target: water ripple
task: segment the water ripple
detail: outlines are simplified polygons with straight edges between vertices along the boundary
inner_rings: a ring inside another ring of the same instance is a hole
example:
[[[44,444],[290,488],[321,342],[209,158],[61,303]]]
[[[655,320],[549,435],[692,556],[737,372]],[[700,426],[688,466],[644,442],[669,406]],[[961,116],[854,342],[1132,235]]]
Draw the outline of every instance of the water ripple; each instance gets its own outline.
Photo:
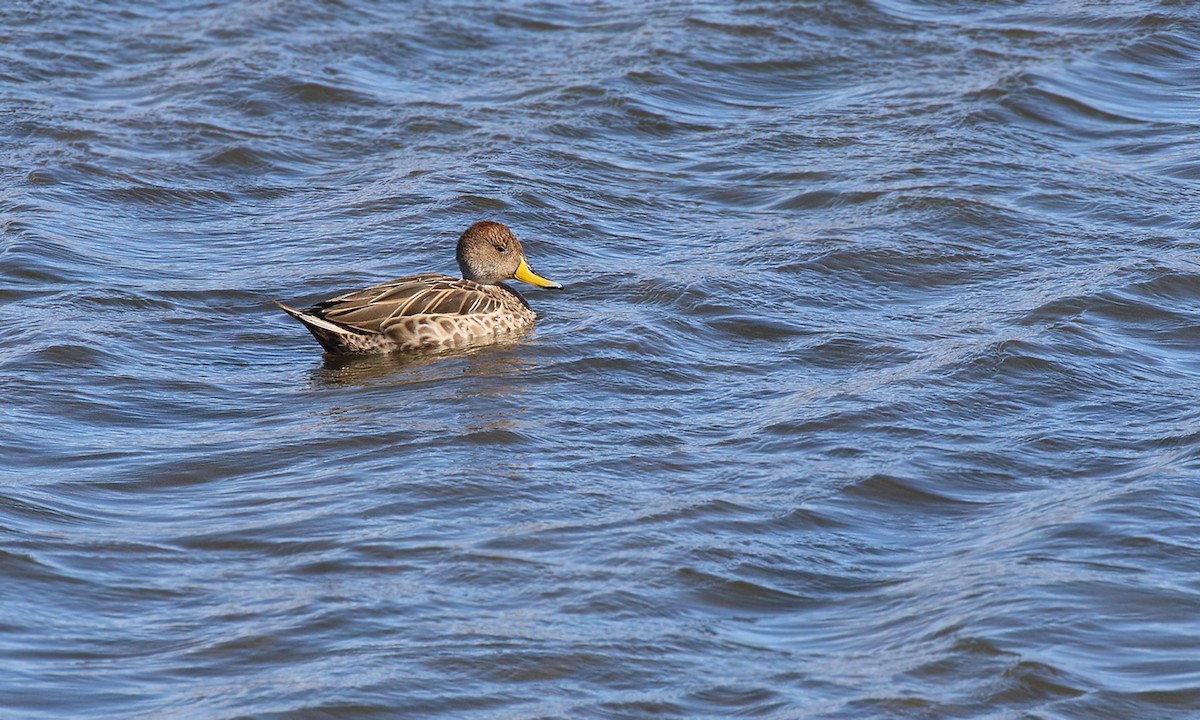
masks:
[[[0,565],[8,572],[0,692],[12,717],[728,717],[1188,717],[1198,700],[1196,495],[1197,241],[1194,77],[1200,32],[1188,7],[1168,4],[754,3],[479,6],[345,0],[320,5],[70,2],[0,9],[6,156],[0,167],[0,423]],[[270,300],[312,300],[412,271],[454,271],[453,242],[466,224],[488,216],[516,229],[536,268],[568,285],[565,293],[527,292],[539,326],[509,345],[416,358],[327,358]]]

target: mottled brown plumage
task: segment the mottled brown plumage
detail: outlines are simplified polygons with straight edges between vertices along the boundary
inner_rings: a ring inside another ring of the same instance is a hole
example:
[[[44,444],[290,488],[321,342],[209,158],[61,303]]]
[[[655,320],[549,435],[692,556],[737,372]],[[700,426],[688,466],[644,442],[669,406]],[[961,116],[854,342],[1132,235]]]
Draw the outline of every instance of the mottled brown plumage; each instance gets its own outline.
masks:
[[[534,274],[529,268],[520,243],[507,227],[497,222],[481,221],[468,228],[459,239],[456,256],[464,277],[460,279],[434,273],[411,275],[326,300],[302,311],[277,302],[282,309],[305,325],[326,351],[333,353],[358,353],[447,349],[492,343],[518,334],[533,326],[536,315],[517,292],[500,281],[515,278],[541,287],[562,288],[559,284]]]

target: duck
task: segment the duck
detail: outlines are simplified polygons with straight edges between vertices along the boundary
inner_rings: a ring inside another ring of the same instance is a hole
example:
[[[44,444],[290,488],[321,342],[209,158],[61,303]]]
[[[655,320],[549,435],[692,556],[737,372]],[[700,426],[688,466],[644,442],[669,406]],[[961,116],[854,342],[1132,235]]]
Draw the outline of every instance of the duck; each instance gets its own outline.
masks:
[[[276,300],[276,305],[307,328],[326,353],[338,355],[395,352],[438,351],[492,344],[517,337],[532,327],[537,316],[523,296],[502,281],[514,279],[542,288],[562,290],[562,284],[537,275],[530,267],[520,241],[506,225],[486,219],[473,224],[460,235],[455,254],[462,278],[438,273],[413,274],[327,299],[301,311]]]

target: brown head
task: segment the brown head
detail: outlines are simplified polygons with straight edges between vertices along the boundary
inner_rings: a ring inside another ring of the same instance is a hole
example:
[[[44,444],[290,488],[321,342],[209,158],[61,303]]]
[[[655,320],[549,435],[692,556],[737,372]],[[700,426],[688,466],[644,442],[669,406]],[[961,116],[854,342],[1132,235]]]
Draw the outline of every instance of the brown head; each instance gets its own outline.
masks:
[[[516,279],[539,287],[561,289],[562,285],[539,276],[531,270],[525,258],[521,243],[505,225],[491,221],[480,221],[469,227],[459,239],[456,252],[456,257],[464,278],[486,285],[494,285],[504,280]]]

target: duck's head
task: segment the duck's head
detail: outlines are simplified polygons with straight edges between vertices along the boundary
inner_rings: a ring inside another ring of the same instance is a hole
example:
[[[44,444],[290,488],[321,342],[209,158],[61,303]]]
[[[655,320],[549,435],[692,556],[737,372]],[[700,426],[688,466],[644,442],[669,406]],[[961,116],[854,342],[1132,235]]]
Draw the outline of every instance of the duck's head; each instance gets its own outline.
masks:
[[[505,225],[491,221],[480,221],[469,227],[461,236],[457,246],[456,257],[464,278],[486,285],[494,285],[504,280],[515,279],[543,288],[562,289],[562,284],[541,277],[532,271],[524,255],[521,243]]]

